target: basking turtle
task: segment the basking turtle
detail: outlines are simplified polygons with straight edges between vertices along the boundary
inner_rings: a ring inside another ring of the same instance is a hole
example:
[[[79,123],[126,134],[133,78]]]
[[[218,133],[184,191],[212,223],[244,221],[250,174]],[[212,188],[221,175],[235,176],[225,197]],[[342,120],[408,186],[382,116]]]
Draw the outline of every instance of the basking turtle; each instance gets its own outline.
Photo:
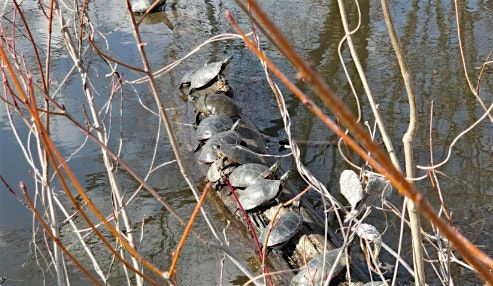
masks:
[[[215,161],[220,158],[220,154],[218,154],[216,145],[220,147],[227,144],[237,144],[241,143],[241,138],[239,134],[234,131],[231,130],[227,131],[221,132],[211,137],[202,148],[202,151],[198,157],[198,161],[209,164]]]
[[[225,60],[209,63],[195,71],[186,73],[183,77],[180,84],[180,88],[186,85],[190,85],[189,93],[197,89],[199,89],[207,85],[214,79],[218,77],[230,61],[230,57],[223,59]]]
[[[196,139],[200,141],[209,139],[214,135],[224,131],[230,130],[234,123],[232,119],[226,116],[220,114],[216,114],[203,119],[200,123],[197,128],[196,135]]]
[[[132,6],[131,8],[133,13],[137,14],[141,14],[146,12],[153,4],[156,1],[152,0],[132,0],[131,2]],[[165,1],[166,0],[159,0],[159,2],[151,12],[153,12],[161,10],[164,5]]]
[[[194,104],[196,103],[198,99],[209,94],[220,94],[225,95],[231,98],[233,98],[234,93],[232,87],[231,87],[226,79],[221,78],[206,87],[199,90],[194,90],[193,92],[189,93],[188,92],[184,95],[187,95],[187,99]]]
[[[252,184],[245,189],[237,191],[238,198],[242,206],[246,210],[250,210],[265,204],[269,202],[276,197],[279,192],[281,187],[286,181],[291,172],[287,171],[279,180],[258,179]]]
[[[311,260],[307,263],[307,267],[300,271],[297,275],[292,278],[292,285],[301,285],[305,286],[314,285],[321,285],[322,283],[327,277],[330,271],[334,265],[339,254],[342,249],[340,248],[329,251],[325,251],[317,255]],[[344,268],[346,264],[346,260],[343,253],[334,269],[332,277],[333,277],[340,273]]]
[[[256,152],[261,152],[261,153],[265,152],[266,148],[265,141],[265,136],[261,133],[254,127],[250,124],[244,121],[243,120],[235,130],[241,135],[243,143],[244,141],[247,147]]]
[[[215,150],[218,156],[218,157],[222,157],[226,158],[228,162],[237,164],[256,163],[260,164],[265,162],[263,158],[262,158],[260,154],[254,152],[246,147],[236,144],[224,144],[222,145],[213,145],[213,150]],[[206,145],[210,144],[208,141]]]
[[[233,171],[229,177],[229,181],[233,187],[244,188],[249,186],[256,182],[259,179],[265,179],[275,174],[280,164],[279,160],[270,167],[261,164],[251,163],[242,165],[237,168]]]
[[[214,114],[221,114],[233,118],[239,116],[241,109],[235,104],[234,100],[222,94],[214,93],[216,94],[208,94],[204,96],[199,97],[195,105],[195,108],[197,112],[197,118],[199,118],[201,114],[208,116]]]
[[[280,216],[278,222],[271,228],[269,239],[268,237],[267,247],[275,246],[283,243],[295,236],[302,227],[303,221],[300,215],[294,212],[290,212],[284,214]],[[265,239],[264,235],[266,235],[267,229],[263,230],[260,236],[260,241],[263,243]]]

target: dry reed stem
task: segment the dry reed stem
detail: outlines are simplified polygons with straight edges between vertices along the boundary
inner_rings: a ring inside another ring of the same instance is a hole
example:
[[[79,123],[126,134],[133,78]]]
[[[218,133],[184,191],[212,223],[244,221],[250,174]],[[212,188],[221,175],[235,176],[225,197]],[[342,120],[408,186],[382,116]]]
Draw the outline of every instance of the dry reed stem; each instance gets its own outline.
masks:
[[[330,128],[340,136],[361,156],[392,183],[400,193],[412,199],[415,204],[431,222],[436,225],[455,246],[458,251],[477,269],[485,280],[493,282],[493,275],[488,271],[493,268],[493,260],[471,243],[459,232],[452,226],[439,218],[426,200],[406,180],[398,170],[394,168],[389,159],[370,138],[362,127],[355,123],[353,116],[315,72],[304,62],[256,3],[252,1],[248,1],[252,10],[273,39],[275,44],[297,68],[298,72],[312,87],[315,92],[319,95],[326,105],[334,111],[340,119],[358,140],[372,155],[371,157],[358,145],[351,139],[336,125],[317,108],[291,83],[284,78],[280,78],[295,94],[301,98],[303,103],[323,121]],[[280,73],[276,73],[273,66],[256,48],[247,37],[243,37],[244,41],[251,50],[265,61],[276,76],[281,77]],[[231,13],[227,16],[232,21]]]
[[[372,112],[374,116],[379,129],[381,135],[390,158],[395,167],[400,170],[400,166],[397,157],[396,153],[391,140],[387,133],[386,128],[384,122],[381,117],[376,103],[366,77],[365,72],[361,63],[357,52],[352,40],[351,33],[345,11],[344,4],[342,0],[338,0],[338,4],[340,12],[341,18],[351,55],[358,73],[360,79],[363,86],[369,102]],[[355,0],[358,7],[359,12],[359,5],[357,0]],[[360,121],[358,116],[357,122]]]
[[[46,70],[44,71],[41,63],[41,59],[30,28],[25,17],[16,0],[14,0],[13,3],[20,16],[25,29],[28,35],[28,41],[32,46],[35,56],[37,65],[41,76],[41,80],[45,93],[48,94],[49,90],[49,69],[50,57],[49,53],[51,48],[51,28],[52,18],[49,19],[48,40],[48,54],[46,58]],[[58,236],[58,232],[56,226],[56,214],[53,205],[53,191],[48,180],[49,168],[47,153],[39,147],[41,155],[39,156],[42,167],[42,179],[45,183],[46,187],[42,186],[42,198],[48,200],[49,207],[48,208],[49,212],[47,212],[50,218],[51,229],[54,235]],[[55,266],[58,285],[62,283],[69,278],[64,267],[64,259],[58,247],[55,242],[53,246],[54,250],[54,254],[53,261]],[[46,129],[49,134],[50,131],[50,115],[48,102],[45,100],[46,117],[45,122]],[[36,187],[36,195],[38,193]]]
[[[156,284],[153,279],[134,268],[124,260],[104,237],[100,231],[96,228],[87,215],[80,207],[72,193],[55,160],[56,157],[71,183],[99,220],[103,222],[108,229],[123,245],[131,255],[136,257],[149,269],[162,277],[162,272],[146,260],[130,246],[124,237],[111,225],[94,205],[82,188],[79,182],[61,155],[51,139],[47,134],[41,122],[38,111],[35,98],[27,98],[5,53],[2,45],[0,45],[0,57],[6,66],[16,89],[21,99],[28,109],[34,120],[37,129],[42,139],[43,144],[48,153],[48,156],[62,186],[74,207],[78,210],[84,219],[93,229],[95,233],[114,255],[124,264],[134,272],[142,276],[147,280]]]
[[[41,224],[44,230],[44,233],[48,234],[48,235],[52,240],[72,261],[87,277],[97,285],[104,285],[95,278],[85,267],[81,265],[77,258],[66,249],[64,245],[56,235],[51,232],[50,227],[44,220],[35,207],[27,192],[26,187],[22,181],[20,184],[20,188],[25,199],[26,204],[27,204],[37,219]]]
[[[20,8],[19,4],[18,4],[17,0],[12,0],[15,6],[17,11],[18,11],[24,26],[28,35],[29,42],[31,43],[33,48],[34,54],[36,58],[36,62],[39,70],[39,74],[41,75],[41,79],[43,87],[46,89],[48,86],[47,78],[46,77],[41,62],[42,62],[36,45],[32,34],[26,19],[25,18],[24,14]]]
[[[263,266],[263,273],[267,276],[267,280],[271,286],[273,285],[272,279],[269,274],[269,270],[265,263],[266,249],[261,247],[259,240],[249,216],[243,207],[236,193],[234,188],[231,184],[227,176],[225,179],[226,184],[232,195],[238,207],[241,211],[246,223],[248,228],[253,236],[255,244],[259,253],[259,257]],[[270,236],[268,233],[266,237]]]
[[[410,73],[401,47],[395,31],[387,0],[381,0],[381,4],[388,33],[395,53],[397,58],[408,98],[409,110],[409,123],[408,128],[402,139],[404,148],[405,162],[405,169],[407,178],[414,178],[415,174],[415,169],[412,142],[413,143],[415,136],[418,117],[417,116],[416,98]],[[404,201],[407,205],[408,214],[411,225],[412,246],[413,252],[413,259],[416,273],[415,278],[415,284],[425,286],[425,276],[423,250],[421,234],[421,227],[419,213],[412,201],[405,199]],[[408,182],[413,185],[412,181]]]
[[[99,140],[103,142],[104,145],[108,144],[108,140],[109,134],[105,125],[96,107],[93,95],[89,87],[89,76],[81,56],[83,27],[84,22],[85,0],[79,17],[81,18],[80,23],[80,36],[78,39],[79,50],[77,51],[74,46],[74,42],[70,33],[67,28],[63,13],[56,2],[53,7],[57,14],[64,42],[70,56],[77,67],[82,83],[84,95],[86,96],[93,122],[94,127]],[[133,226],[127,214],[125,207],[119,208],[123,200],[121,193],[121,188],[116,177],[115,167],[106,151],[101,149],[104,164],[110,185],[112,197],[114,200],[114,208],[116,208],[118,214],[122,217],[124,226],[128,231],[125,239],[127,240],[130,247],[135,248],[133,233],[131,230]],[[133,268],[138,269],[140,268],[138,259],[132,255],[131,257]],[[120,233],[118,220],[118,216],[115,216],[116,225],[115,230]],[[138,286],[143,285],[142,278],[137,276],[136,278]]]
[[[100,277],[104,283],[106,283],[108,279],[107,278],[104,274],[94,254],[89,246],[85,241],[78,228],[74,222],[73,215],[70,215],[59,199],[55,196],[54,199],[58,207],[62,212],[66,218],[66,219],[71,226],[74,232],[78,238],[83,248],[89,257],[93,265],[94,270]],[[66,248],[70,250],[70,246]]]

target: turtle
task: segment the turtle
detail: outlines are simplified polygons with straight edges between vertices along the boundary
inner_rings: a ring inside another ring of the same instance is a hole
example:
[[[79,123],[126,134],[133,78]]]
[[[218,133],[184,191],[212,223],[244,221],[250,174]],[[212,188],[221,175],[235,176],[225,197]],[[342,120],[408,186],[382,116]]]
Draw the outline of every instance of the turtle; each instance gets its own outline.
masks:
[[[185,92],[182,91],[182,94],[186,95],[187,99],[194,104],[196,103],[198,99],[209,94],[215,94],[213,93],[229,96],[227,97],[233,98],[234,94],[233,90],[231,86],[226,79],[222,78],[215,81],[215,82],[208,86],[199,90],[195,90],[191,93]]]
[[[133,13],[137,14],[141,14],[146,12],[154,3],[156,1],[152,0],[132,0],[131,2],[132,6],[131,8]],[[165,2],[165,0],[159,0],[159,1],[155,7],[151,12],[157,11],[161,10]]]
[[[244,141],[247,147],[256,152],[261,152],[261,153],[265,152],[266,148],[264,139],[265,135],[258,131],[259,130],[246,122],[242,121],[239,125],[235,130],[241,135],[243,143]]]
[[[190,85],[189,93],[193,92],[194,90],[199,89],[207,85],[214,79],[219,76],[231,59],[231,57],[224,59],[225,60],[209,63],[202,67],[192,72],[187,72],[183,77],[180,84],[180,88],[186,85]]]
[[[202,150],[197,159],[201,162],[209,164],[212,163],[221,157],[217,151],[217,147],[214,146],[222,146],[226,144],[237,144],[241,143],[241,139],[240,135],[236,132],[232,130],[221,132],[213,136],[207,141],[205,145],[202,146]]]
[[[340,248],[332,250],[323,252],[317,255],[307,263],[307,268],[305,268],[292,278],[291,283],[293,285],[301,285],[305,286],[314,285],[321,285],[323,281],[325,281],[336,260],[339,255],[340,251],[344,251]],[[332,277],[336,276],[338,274],[343,270],[346,264],[346,260],[343,254],[334,269]]]
[[[259,179],[263,179],[267,178],[271,176],[276,172],[280,164],[279,160],[270,167],[262,164],[252,163],[244,164],[235,169],[229,176],[229,180],[232,186],[240,188],[245,188],[252,184]]]
[[[251,210],[257,207],[265,204],[269,202],[276,197],[279,192],[281,187],[287,179],[291,171],[287,171],[279,180],[262,179],[258,179],[252,184],[243,190],[238,190],[237,193],[239,201],[245,210]]]
[[[293,212],[289,212],[280,216],[276,224],[272,227],[267,243],[266,247],[271,247],[279,245],[287,241],[296,235],[301,228],[303,223],[301,216],[297,213]],[[260,241],[263,243],[265,240],[265,236],[268,231],[267,227],[262,232],[260,236]]]
[[[232,119],[226,116],[220,114],[216,114],[203,119],[200,123],[197,128],[195,138],[200,141],[206,140],[212,137],[212,136],[221,132],[230,130],[234,123]]]
[[[239,165],[249,163],[260,163],[258,164],[264,163],[264,159],[261,156],[261,154],[256,153],[244,146],[236,144],[224,144],[220,145],[212,145],[213,150],[215,150],[218,157],[224,157],[228,162],[237,164]],[[210,144],[208,141],[206,145]]]
[[[208,94],[204,96],[199,97],[196,102],[195,107],[197,114],[197,119],[199,119],[201,114],[207,116],[214,114],[221,114],[233,118],[238,117],[241,109],[236,104],[233,99],[220,93],[214,93],[212,94]]]

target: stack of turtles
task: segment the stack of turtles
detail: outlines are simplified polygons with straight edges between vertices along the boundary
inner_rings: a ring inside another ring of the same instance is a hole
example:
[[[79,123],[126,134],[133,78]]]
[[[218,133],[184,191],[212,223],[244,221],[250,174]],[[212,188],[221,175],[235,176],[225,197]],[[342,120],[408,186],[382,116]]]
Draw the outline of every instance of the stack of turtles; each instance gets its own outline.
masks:
[[[281,176],[276,176],[280,163],[273,163],[266,160],[264,137],[253,125],[240,115],[241,109],[235,102],[232,90],[222,73],[230,61],[230,57],[220,61],[213,62],[185,74],[180,84],[180,88],[194,106],[196,114],[195,119],[197,127],[195,135],[196,147],[193,151],[198,152],[198,161],[208,166],[206,179],[217,189],[228,182],[235,191],[239,203],[261,230],[260,241],[265,247],[277,248],[289,241],[295,241],[294,237],[302,237],[302,235],[297,235],[303,227],[303,218],[299,213],[288,209],[277,218],[268,218],[266,210],[275,203],[290,173],[289,171]],[[294,285],[306,285],[319,284],[329,278],[328,273],[332,277],[342,272],[348,259],[339,253],[343,250],[338,249],[317,255],[290,281]],[[367,188],[363,189],[358,177],[354,172],[344,172],[341,181],[341,191],[350,204],[355,213],[365,193],[382,193],[378,191],[371,192],[369,190],[387,188],[386,181],[380,178],[368,180]],[[265,227],[268,220],[272,220],[269,227]],[[304,237],[308,231],[303,230]],[[285,208],[280,205],[269,209],[279,207]],[[311,229],[308,224],[305,229]],[[298,249],[298,245],[292,249]]]
[[[279,177],[275,177],[280,163],[270,163],[259,152],[265,148],[263,136],[240,116],[241,110],[234,100],[232,90],[222,73],[230,61],[230,58],[210,63],[184,75],[180,87],[195,108],[197,129],[195,134],[196,144],[195,152],[199,152],[198,161],[208,166],[206,179],[216,187],[229,182],[237,194],[239,203],[243,209],[249,212],[251,217],[260,214],[267,206],[271,206],[280,192],[289,175],[289,171]],[[303,226],[303,219],[299,213],[292,211],[288,211],[272,221],[270,227],[264,228],[260,235],[260,240],[268,247],[276,247],[281,245],[295,237]],[[337,274],[342,270],[346,259],[343,259],[334,266],[339,250],[321,254],[308,264],[308,268],[302,270],[291,282],[295,285],[308,285],[322,282],[333,267],[332,273]],[[266,222],[262,221],[259,227],[264,227]]]
[[[257,153],[251,150],[248,146],[253,146],[256,152],[264,146],[262,136],[237,120],[240,116],[240,109],[232,98],[232,90],[222,73],[230,61],[230,57],[220,61],[209,63],[204,66],[186,73],[181,80],[180,88],[186,92],[189,100],[195,106],[197,127],[196,136],[197,142],[195,151],[200,152],[198,160],[203,163],[211,165],[207,177],[209,181],[216,183],[221,182],[221,177],[231,172],[236,166],[247,163],[264,163],[265,159]]]

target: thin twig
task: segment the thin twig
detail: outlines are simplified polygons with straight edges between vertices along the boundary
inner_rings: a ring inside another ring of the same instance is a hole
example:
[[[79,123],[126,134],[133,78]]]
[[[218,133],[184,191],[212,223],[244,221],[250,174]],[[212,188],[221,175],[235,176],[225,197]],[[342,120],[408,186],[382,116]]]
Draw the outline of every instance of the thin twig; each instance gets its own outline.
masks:
[[[480,272],[484,279],[493,283],[493,274],[489,273],[489,268],[493,268],[493,260],[490,258],[458,232],[454,227],[440,219],[426,200],[405,179],[400,172],[393,167],[389,159],[370,138],[361,126],[356,124],[353,116],[348,110],[321,79],[316,72],[313,71],[308,64],[304,62],[265,14],[254,1],[250,0],[248,2],[253,11],[265,28],[271,30],[271,35],[275,40],[274,44],[278,46],[283,53],[287,54],[288,59],[295,65],[300,75],[308,82],[315,92],[319,95],[326,105],[336,112],[338,117],[365,148],[372,153],[372,157],[368,156],[362,148],[345,135],[343,131],[315,107],[312,102],[303,97],[302,102],[324,122],[330,128],[345,140],[355,151],[372,165],[375,169],[386,177],[396,188],[400,193],[410,198],[429,220],[439,228],[454,245],[462,255],[469,258],[472,265]],[[243,37],[244,41],[251,50],[261,57],[253,44],[251,44],[248,38]],[[302,96],[298,89],[292,88],[293,86],[288,83],[283,81],[297,96]],[[271,62],[269,68],[279,77],[274,71],[272,63]],[[230,22],[233,22],[231,14],[227,14]],[[268,63],[265,57],[261,58]]]
[[[181,238],[175,251],[173,257],[172,262],[168,270],[168,274],[169,279],[173,281],[175,276],[176,266],[179,259],[179,256],[189,234],[194,222],[196,217],[200,210],[210,189],[212,188],[212,184],[209,182],[205,186],[201,196],[193,211],[187,224],[182,234]]]
[[[20,184],[20,188],[27,204],[32,211],[38,221],[40,222],[44,229],[46,234],[48,234],[50,237],[57,245],[72,261],[84,274],[86,276],[97,285],[104,285],[99,281],[83,266],[80,263],[75,256],[68,251],[58,237],[52,233],[51,233],[49,225],[46,223],[35,207],[27,192],[25,184],[22,181]]]
[[[402,138],[404,148],[405,162],[405,170],[407,178],[414,178],[415,174],[414,158],[413,153],[413,148],[412,144],[415,138],[418,117],[417,116],[416,98],[410,73],[401,47],[396,33],[394,27],[387,0],[381,0],[381,4],[388,33],[395,53],[397,58],[408,98],[409,108],[409,124],[407,130]],[[418,211],[412,201],[406,198],[403,203],[407,203],[408,214],[411,225],[412,244],[415,272],[415,283],[418,285],[425,285],[425,274],[420,219]],[[413,180],[408,182],[413,185]]]

